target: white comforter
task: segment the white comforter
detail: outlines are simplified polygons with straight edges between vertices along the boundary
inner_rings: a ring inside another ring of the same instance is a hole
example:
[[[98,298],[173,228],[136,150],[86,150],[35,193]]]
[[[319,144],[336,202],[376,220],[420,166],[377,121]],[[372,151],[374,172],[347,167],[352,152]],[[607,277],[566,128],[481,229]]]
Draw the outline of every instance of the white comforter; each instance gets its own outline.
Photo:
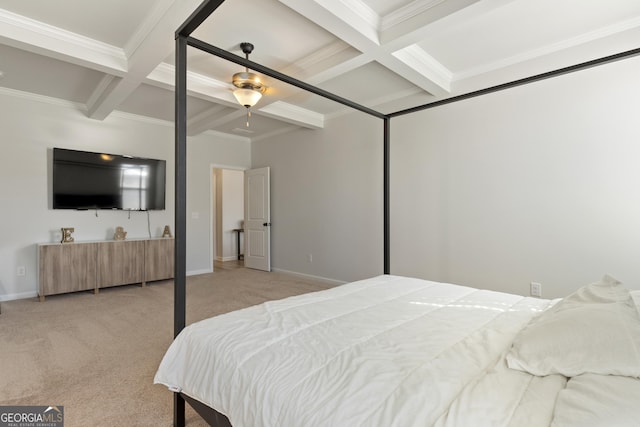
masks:
[[[176,339],[167,352],[155,377],[155,382],[183,392],[228,416],[234,427],[395,426],[550,426],[556,398],[568,381],[560,375],[536,377],[506,368],[504,356],[516,334],[530,319],[549,305],[550,301],[396,276],[380,276],[319,292],[267,303],[208,319],[189,326]]]

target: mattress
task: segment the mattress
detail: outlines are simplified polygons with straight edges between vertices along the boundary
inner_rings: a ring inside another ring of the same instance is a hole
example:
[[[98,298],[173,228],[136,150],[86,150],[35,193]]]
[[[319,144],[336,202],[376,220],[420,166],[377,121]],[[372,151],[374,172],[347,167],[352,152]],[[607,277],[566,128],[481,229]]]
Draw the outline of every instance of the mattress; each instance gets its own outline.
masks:
[[[603,390],[609,378],[600,375],[584,376],[575,385],[561,374],[538,376],[509,368],[505,357],[518,333],[533,319],[553,305],[553,301],[397,276],[385,275],[313,293],[270,302],[200,321],[185,328],[169,348],[159,367],[154,382],[191,397],[227,416],[234,427],[365,426],[519,426],[580,425],[571,423],[585,393],[594,396],[587,390]],[[630,378],[610,386],[626,388],[629,399],[640,396],[639,380]]]

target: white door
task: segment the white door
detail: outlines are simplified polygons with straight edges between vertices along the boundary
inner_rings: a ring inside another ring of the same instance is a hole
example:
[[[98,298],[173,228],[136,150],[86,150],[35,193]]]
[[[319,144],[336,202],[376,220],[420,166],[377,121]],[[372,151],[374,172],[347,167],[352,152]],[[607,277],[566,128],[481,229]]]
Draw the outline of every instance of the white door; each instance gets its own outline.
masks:
[[[268,166],[264,168],[255,169],[245,171],[245,203],[244,236],[245,241],[244,258],[244,263],[245,267],[267,271],[271,270],[270,257],[270,170]]]

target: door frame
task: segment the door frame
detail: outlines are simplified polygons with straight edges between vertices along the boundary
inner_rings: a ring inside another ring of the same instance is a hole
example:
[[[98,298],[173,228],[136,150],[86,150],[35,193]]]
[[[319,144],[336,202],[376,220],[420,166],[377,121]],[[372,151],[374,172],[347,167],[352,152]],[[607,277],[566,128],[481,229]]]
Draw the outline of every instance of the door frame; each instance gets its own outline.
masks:
[[[214,171],[216,169],[223,169],[241,171],[245,171],[251,169],[250,167],[237,166],[213,163],[211,163],[209,170],[209,196],[210,200],[209,207],[209,225],[210,229],[209,238],[210,268],[210,272],[215,272],[214,268],[216,253],[215,243],[216,231],[215,225],[217,220],[216,213],[216,185]],[[243,199],[244,197],[244,187],[243,189]]]

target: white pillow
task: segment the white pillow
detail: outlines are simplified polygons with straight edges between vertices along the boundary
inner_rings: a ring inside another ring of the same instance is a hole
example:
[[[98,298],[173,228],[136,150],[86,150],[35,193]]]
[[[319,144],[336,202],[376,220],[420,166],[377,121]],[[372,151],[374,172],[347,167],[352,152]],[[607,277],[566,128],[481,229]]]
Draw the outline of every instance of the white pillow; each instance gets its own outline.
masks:
[[[507,363],[510,368],[527,372],[534,375],[541,376],[556,374],[572,377],[586,373],[627,376],[640,378],[640,314],[629,292],[620,282],[609,276],[605,276],[601,281],[585,286],[553,306],[534,319],[517,335],[507,356]]]
[[[640,419],[640,379],[619,376],[586,374],[570,379],[567,383],[565,389],[561,390],[557,397],[551,427],[574,427],[579,426],[598,427],[637,426]]]

